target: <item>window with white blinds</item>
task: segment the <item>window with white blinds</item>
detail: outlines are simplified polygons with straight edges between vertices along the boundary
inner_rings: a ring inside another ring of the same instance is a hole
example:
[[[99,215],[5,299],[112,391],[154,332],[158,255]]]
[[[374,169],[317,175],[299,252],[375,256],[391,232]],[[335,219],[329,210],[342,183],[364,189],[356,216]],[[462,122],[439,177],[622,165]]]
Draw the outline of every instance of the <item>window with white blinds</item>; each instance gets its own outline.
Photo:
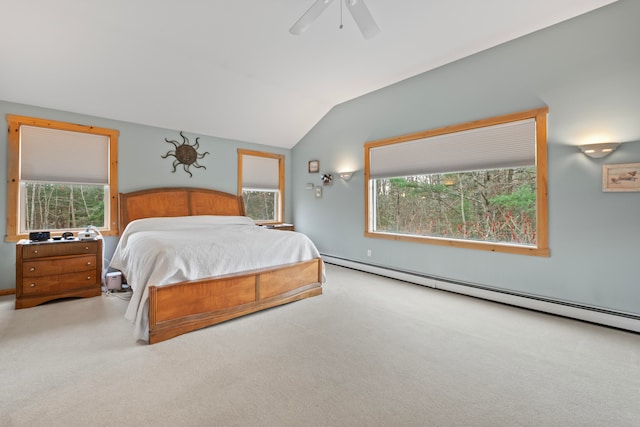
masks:
[[[284,216],[284,155],[250,150],[238,149],[238,195],[243,197],[246,215],[258,223],[274,223],[283,222]]]
[[[530,255],[548,256],[546,129],[547,107],[366,143],[364,147],[366,188],[365,192],[366,226],[364,236]]]
[[[15,115],[7,115],[8,135],[7,241],[15,241],[28,236],[31,231],[49,230],[53,235],[94,226],[100,229],[103,235],[116,235],[118,230],[117,203],[117,152],[119,131],[97,127]]]

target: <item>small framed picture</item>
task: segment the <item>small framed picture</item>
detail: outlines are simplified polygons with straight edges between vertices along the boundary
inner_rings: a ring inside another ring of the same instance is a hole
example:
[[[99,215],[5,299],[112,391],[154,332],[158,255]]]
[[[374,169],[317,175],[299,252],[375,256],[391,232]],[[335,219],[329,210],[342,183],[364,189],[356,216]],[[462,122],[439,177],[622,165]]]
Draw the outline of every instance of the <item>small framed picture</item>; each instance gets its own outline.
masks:
[[[311,173],[318,173],[320,168],[319,165],[319,161],[317,160],[312,160],[308,162],[308,172]]]
[[[640,192],[640,163],[630,163],[628,164],[617,164],[603,165],[602,183],[604,192]]]

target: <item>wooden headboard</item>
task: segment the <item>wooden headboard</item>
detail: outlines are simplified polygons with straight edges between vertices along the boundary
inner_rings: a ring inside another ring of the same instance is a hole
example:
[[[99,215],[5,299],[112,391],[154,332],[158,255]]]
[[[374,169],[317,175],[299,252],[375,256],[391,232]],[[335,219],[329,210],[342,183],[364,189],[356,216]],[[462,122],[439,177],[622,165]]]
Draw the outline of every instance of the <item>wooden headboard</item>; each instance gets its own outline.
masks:
[[[120,234],[129,222],[138,219],[153,217],[166,217],[204,215],[214,215],[245,216],[245,210],[243,200],[240,196],[215,190],[200,188],[174,187],[150,189],[127,193],[119,193],[119,208],[120,212],[119,227]]]

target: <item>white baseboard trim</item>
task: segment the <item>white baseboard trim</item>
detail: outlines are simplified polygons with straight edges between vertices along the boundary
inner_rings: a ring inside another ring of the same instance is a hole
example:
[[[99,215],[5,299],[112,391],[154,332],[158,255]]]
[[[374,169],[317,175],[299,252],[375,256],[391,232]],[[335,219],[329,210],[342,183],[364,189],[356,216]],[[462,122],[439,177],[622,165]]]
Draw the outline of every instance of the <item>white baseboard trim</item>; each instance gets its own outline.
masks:
[[[548,313],[640,333],[640,316],[629,313],[619,312],[601,308],[583,305],[497,289],[493,289],[479,285],[457,282],[440,278],[431,277],[418,273],[406,272],[344,259],[323,254],[322,259],[327,263],[336,265],[433,288],[457,293],[510,305]]]

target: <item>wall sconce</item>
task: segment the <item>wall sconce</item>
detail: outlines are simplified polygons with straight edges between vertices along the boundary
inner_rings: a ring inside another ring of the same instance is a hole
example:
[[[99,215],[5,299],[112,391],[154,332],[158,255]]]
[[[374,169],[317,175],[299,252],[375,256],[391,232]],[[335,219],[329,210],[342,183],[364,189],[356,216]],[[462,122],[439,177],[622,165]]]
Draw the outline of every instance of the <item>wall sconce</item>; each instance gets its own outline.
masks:
[[[339,177],[345,181],[349,181],[351,178],[353,174],[353,172],[341,172],[343,173],[339,173]]]
[[[592,158],[601,158],[606,156],[616,150],[621,143],[599,143],[595,144],[591,144],[581,145],[577,147],[586,155]]]

